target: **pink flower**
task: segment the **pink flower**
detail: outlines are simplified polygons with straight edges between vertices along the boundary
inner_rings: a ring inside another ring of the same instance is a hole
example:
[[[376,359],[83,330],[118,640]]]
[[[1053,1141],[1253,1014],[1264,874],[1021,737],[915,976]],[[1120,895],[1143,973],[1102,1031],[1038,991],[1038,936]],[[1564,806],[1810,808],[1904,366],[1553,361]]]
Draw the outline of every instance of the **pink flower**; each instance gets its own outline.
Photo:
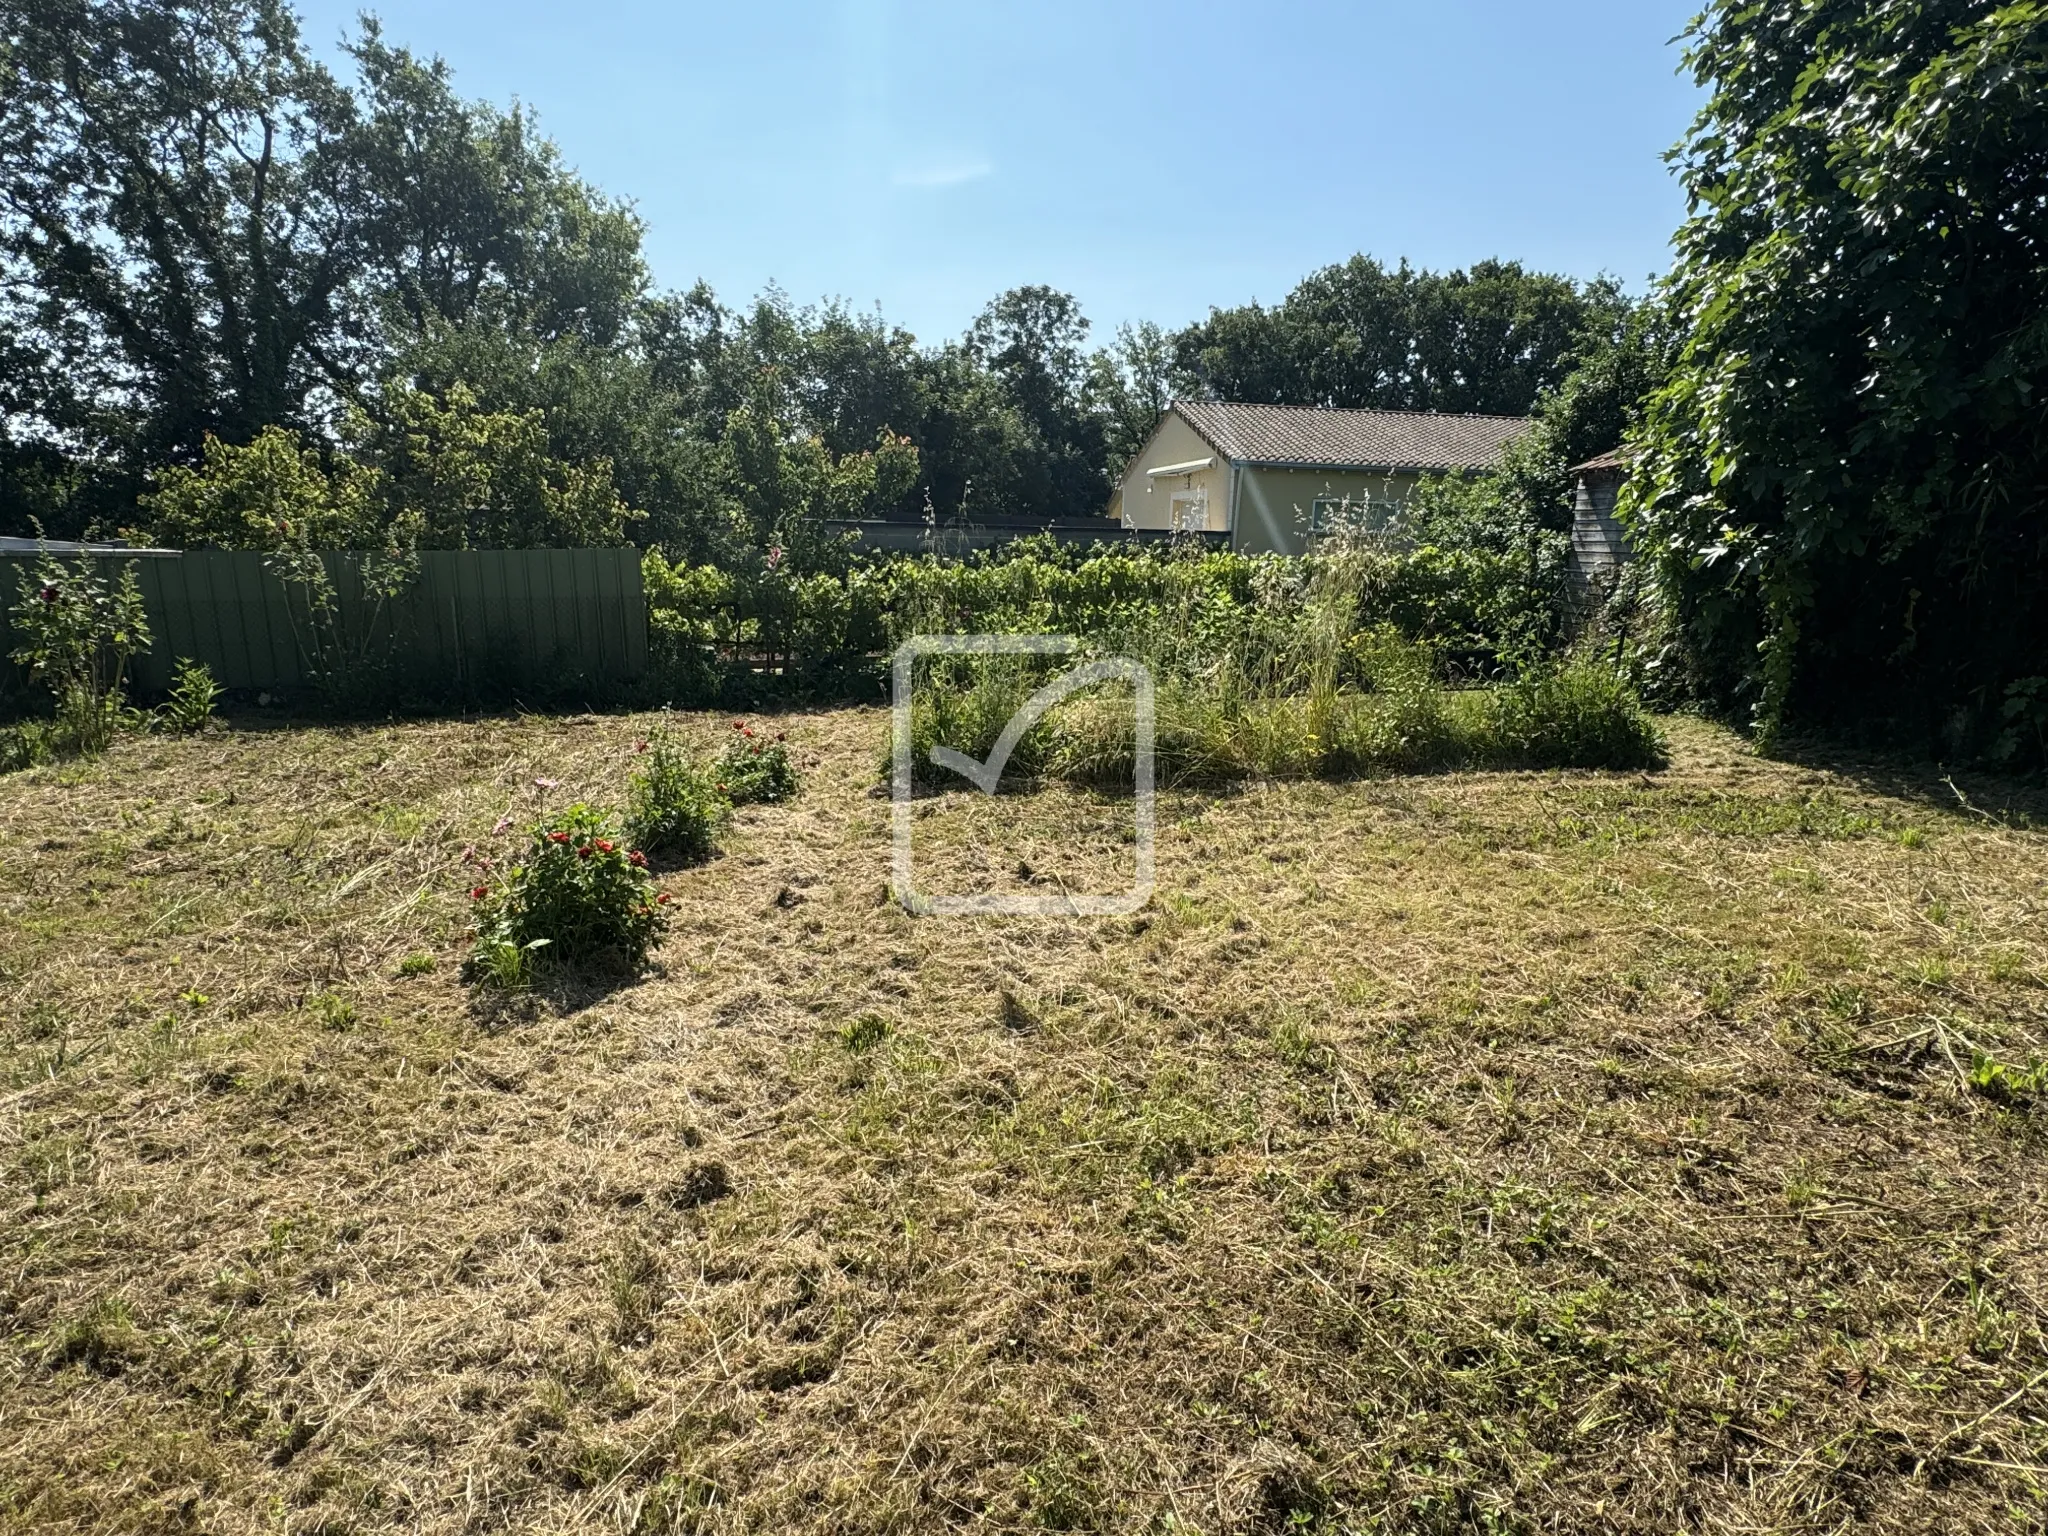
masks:
[[[670,903],[671,899],[670,893],[662,892],[657,897],[657,905],[666,905]]]
[[[634,850],[628,854],[628,863],[635,868],[645,868],[648,862],[643,851]]]
[[[598,851],[609,854],[615,851],[615,844],[609,840],[599,838],[595,844]]]
[[[551,791],[559,787],[559,780],[542,777],[536,777],[533,782],[534,788],[544,793]]]
[[[513,819],[509,813],[500,818],[494,825],[491,836],[503,836],[510,830],[513,824]]]

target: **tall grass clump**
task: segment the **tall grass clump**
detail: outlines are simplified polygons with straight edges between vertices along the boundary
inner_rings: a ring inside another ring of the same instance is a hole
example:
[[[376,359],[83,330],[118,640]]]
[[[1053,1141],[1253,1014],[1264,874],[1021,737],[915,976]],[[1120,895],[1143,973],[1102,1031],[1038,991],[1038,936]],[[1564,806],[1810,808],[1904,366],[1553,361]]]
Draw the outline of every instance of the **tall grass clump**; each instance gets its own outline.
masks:
[[[1666,760],[1666,743],[1632,687],[1615,669],[1593,658],[1583,657],[1531,667],[1515,680],[1487,692],[1479,728],[1479,752],[1489,766],[1542,768],[1633,769],[1662,767]]]

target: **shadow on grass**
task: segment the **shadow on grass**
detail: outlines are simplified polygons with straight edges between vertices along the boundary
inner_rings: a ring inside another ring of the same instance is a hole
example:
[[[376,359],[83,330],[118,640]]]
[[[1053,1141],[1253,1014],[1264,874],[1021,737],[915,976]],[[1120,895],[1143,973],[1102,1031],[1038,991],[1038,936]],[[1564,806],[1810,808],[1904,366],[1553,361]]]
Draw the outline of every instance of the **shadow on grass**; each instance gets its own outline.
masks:
[[[508,988],[466,971],[464,977],[468,990],[468,1012],[473,1023],[487,1033],[497,1034],[550,1017],[569,1017],[592,1008],[648,980],[659,980],[668,973],[657,961],[635,969],[618,962],[602,960],[546,967],[523,986]]]
[[[2012,776],[1973,766],[1951,767],[1925,758],[1814,737],[1778,741],[1772,759],[1846,779],[1869,793],[1921,805],[1929,809],[2024,830],[2048,829],[2048,781],[2039,776]]]

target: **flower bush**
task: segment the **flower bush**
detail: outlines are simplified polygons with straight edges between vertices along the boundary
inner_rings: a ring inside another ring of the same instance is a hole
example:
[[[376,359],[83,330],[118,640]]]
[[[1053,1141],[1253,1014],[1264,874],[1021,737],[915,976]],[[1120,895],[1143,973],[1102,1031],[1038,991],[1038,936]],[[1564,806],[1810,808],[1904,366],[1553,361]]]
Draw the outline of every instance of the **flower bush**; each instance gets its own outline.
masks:
[[[782,733],[768,739],[743,720],[732,721],[733,735],[711,768],[717,790],[733,805],[780,802],[796,795],[800,778]]]
[[[635,970],[644,963],[666,924],[666,895],[656,892],[644,853],[628,847],[614,830],[608,816],[580,802],[530,825],[525,856],[501,873],[493,859],[474,857],[487,878],[469,893],[478,906],[478,933],[471,965],[471,977],[510,987],[526,983],[535,971],[562,965],[614,964]]]
[[[90,560],[58,560],[46,546],[39,546],[38,562],[8,617],[19,644],[11,656],[55,695],[57,717],[49,739],[62,749],[92,756],[106,749],[121,721],[126,670],[131,657],[150,648],[151,638],[134,561],[126,562],[111,585]]]
[[[718,835],[729,816],[729,805],[714,779],[667,729],[658,727],[641,746],[642,765],[629,777],[626,827],[638,847],[688,863],[700,863],[712,857]]]

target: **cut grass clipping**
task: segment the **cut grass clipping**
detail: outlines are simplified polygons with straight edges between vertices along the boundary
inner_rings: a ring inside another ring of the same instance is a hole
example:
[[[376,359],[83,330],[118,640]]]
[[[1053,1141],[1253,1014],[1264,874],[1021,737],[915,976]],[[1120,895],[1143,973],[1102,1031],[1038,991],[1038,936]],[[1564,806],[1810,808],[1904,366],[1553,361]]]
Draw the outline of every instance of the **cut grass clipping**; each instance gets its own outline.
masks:
[[[782,1533],[1100,1532],[2015,1532],[2048,1516],[2048,1180],[2039,1063],[2048,1059],[2048,852],[2018,789],[1959,777],[1963,793],[1870,763],[1763,763],[1718,729],[1674,719],[1666,773],[1464,772],[1160,794],[1157,898],[1133,919],[913,919],[885,899],[891,807],[870,794],[883,710],[778,718],[806,772],[800,799],[737,810],[719,860],[666,876],[674,920],[637,980],[482,1005],[458,977],[473,918],[463,851],[546,773],[563,803],[618,804],[651,716],[118,737],[107,756],[0,778],[0,1529],[27,1531]],[[1003,880],[1071,880],[1074,791],[1060,784],[1000,803],[1026,848],[989,864]],[[707,762],[731,719],[677,715],[671,727]]]

